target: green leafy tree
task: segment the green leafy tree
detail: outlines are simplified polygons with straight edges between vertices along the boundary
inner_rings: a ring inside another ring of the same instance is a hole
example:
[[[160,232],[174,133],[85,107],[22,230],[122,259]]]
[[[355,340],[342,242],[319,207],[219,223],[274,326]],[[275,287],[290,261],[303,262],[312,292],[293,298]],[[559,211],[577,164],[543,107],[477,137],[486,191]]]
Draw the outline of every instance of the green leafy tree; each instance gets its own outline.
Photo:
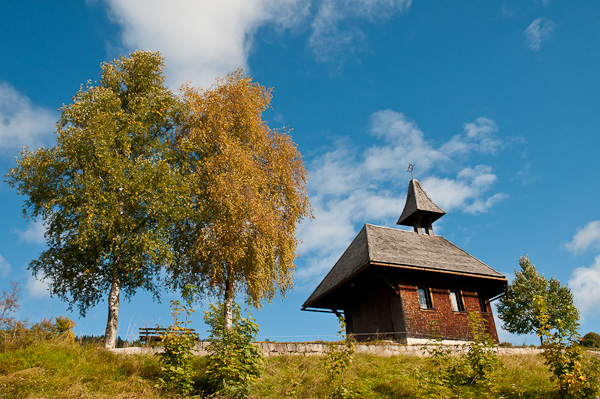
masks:
[[[56,126],[56,146],[31,151],[25,148],[6,180],[25,197],[24,214],[34,219],[40,218],[45,222],[47,248],[28,268],[48,282],[51,294],[67,301],[71,307],[75,305],[83,316],[108,293],[108,318],[105,336],[105,348],[115,346],[121,290],[128,298],[141,288],[159,296],[157,278],[162,266],[171,264],[174,258],[170,243],[171,219],[180,198],[176,189],[179,179],[171,160],[170,139],[182,109],[181,101],[164,85],[163,60],[159,53],[136,51],[130,55],[101,65],[101,80],[95,84],[88,82],[74,97],[71,103],[61,108],[61,117]]]
[[[174,230],[174,242],[177,254],[177,261],[171,274],[174,287],[193,283],[205,294],[223,298],[225,329],[232,327],[233,305],[236,293],[243,292],[251,304],[258,307],[263,299],[271,300],[277,292],[284,294],[291,286],[297,240],[295,234],[296,224],[310,212],[306,191],[306,172],[300,155],[290,136],[285,131],[271,130],[262,117],[263,112],[270,106],[271,92],[238,70],[209,90],[186,89],[184,97],[189,110],[175,143],[176,152],[185,177],[182,181],[193,198],[188,204],[186,216],[179,220]]]
[[[576,329],[578,325],[579,313],[573,303],[573,296],[568,286],[562,286],[559,280],[552,278],[548,280],[538,272],[534,264],[529,259],[526,255],[521,257],[519,263],[521,271],[515,273],[515,278],[508,287],[507,295],[501,298],[498,307],[498,315],[504,323],[503,328],[512,333],[520,334],[537,333],[543,342],[543,335],[539,334],[541,326],[540,321],[536,314],[533,298],[540,297],[545,301],[550,325],[555,326],[559,320],[570,328]]]

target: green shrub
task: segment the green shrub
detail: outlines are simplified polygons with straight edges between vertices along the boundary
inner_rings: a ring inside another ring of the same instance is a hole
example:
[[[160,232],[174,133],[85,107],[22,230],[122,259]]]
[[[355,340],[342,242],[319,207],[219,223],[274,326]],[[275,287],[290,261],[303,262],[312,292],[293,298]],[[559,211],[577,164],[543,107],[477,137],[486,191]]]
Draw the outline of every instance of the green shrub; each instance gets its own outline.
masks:
[[[24,348],[42,342],[57,338],[72,342],[74,341],[74,335],[71,328],[76,324],[67,317],[59,316],[55,319],[43,319],[40,321],[32,324],[26,320],[25,321],[11,320],[9,324],[5,324],[3,329],[0,329],[0,351],[14,350]]]
[[[423,391],[423,397],[430,398],[445,398],[455,396],[465,386],[472,387],[478,391],[478,397],[497,397],[498,393],[497,383],[498,371],[502,366],[496,352],[496,345],[485,329],[485,322],[478,313],[469,313],[469,328],[474,339],[460,349],[462,355],[452,356],[452,350],[441,343],[441,337],[437,339],[435,343],[430,343],[423,348],[428,357],[427,362],[429,366],[420,376],[420,386]],[[436,323],[432,323],[432,331],[439,331]]]
[[[427,366],[425,370],[420,370],[419,381],[419,387],[422,394],[423,398],[431,399],[444,398],[449,397],[452,393],[451,383],[448,371],[453,361],[452,352],[451,348],[442,344],[442,338],[439,327],[436,320],[429,322],[431,334],[436,339],[429,342],[421,348],[426,356],[426,364]]]
[[[343,316],[338,316],[340,327],[338,334],[341,338],[340,342],[332,342],[328,344],[328,349],[327,356],[325,360],[325,366],[328,371],[330,379],[331,395],[334,398],[351,398],[357,396],[350,387],[346,378],[347,370],[352,363],[355,351],[354,341],[349,337],[345,333],[346,322]]]
[[[188,394],[193,390],[194,384],[193,380],[194,374],[192,367],[192,350],[198,337],[187,328],[188,320],[193,312],[190,288],[186,287],[184,294],[185,305],[181,305],[180,301],[176,300],[170,301],[171,307],[171,312],[174,322],[161,337],[161,341],[164,351],[158,354],[160,361],[160,367],[161,371],[158,386],[162,388],[179,392],[184,395]],[[184,323],[178,319],[183,312],[186,316]]]
[[[76,323],[67,317],[61,316],[56,316],[54,323],[54,327],[56,335],[62,337],[67,340],[73,342],[75,338],[75,335],[72,330]]]
[[[252,344],[259,330],[258,324],[249,314],[247,319],[242,317],[239,305],[234,302],[232,308],[233,317],[231,330],[226,329],[224,321],[224,304],[210,304],[210,310],[205,312],[205,321],[210,327],[208,353],[206,371],[206,378],[209,393],[237,398],[242,398],[248,395],[250,386],[257,380],[263,370],[264,358],[260,349]]]
[[[569,323],[563,323],[561,319],[555,320],[551,325],[546,302],[542,297],[535,297],[534,302],[536,316],[541,327],[539,331],[544,343],[542,346],[544,350],[543,355],[546,364],[558,386],[560,396],[564,398],[597,398],[600,390],[600,375],[598,359],[586,359],[582,347],[578,345],[578,335],[576,329]]]
[[[586,334],[585,334],[581,340],[581,345],[585,347],[592,348],[596,348],[600,349],[600,335],[594,332],[590,332]]]

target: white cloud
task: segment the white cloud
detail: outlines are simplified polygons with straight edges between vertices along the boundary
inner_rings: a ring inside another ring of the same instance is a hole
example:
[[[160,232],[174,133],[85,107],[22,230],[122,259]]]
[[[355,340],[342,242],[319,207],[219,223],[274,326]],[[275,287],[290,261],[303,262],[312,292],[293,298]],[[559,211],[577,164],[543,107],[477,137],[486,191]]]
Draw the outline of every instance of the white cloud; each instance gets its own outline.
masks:
[[[209,87],[216,77],[223,76],[241,66],[247,68],[247,60],[253,44],[254,36],[258,29],[264,27],[272,28],[277,35],[291,28],[296,32],[310,31],[308,44],[318,61],[333,61],[356,46],[363,34],[356,26],[356,20],[367,20],[373,23],[409,9],[411,0],[325,0],[318,2],[310,0],[237,0],[215,1],[155,0],[108,0],[110,17],[122,26],[122,41],[127,50],[142,49],[159,50],[165,56],[167,81],[172,88],[189,81],[196,86]]]
[[[36,279],[34,276],[30,276],[27,281],[26,288],[28,292],[30,297],[35,298],[45,298],[50,297],[49,289],[48,284],[41,280]]]
[[[45,229],[44,223],[42,221],[38,221],[29,224],[26,230],[22,231],[18,230],[17,233],[20,240],[27,243],[36,244],[43,244],[46,242],[44,237]]]
[[[386,178],[397,176],[406,176],[404,166],[410,163],[417,163],[419,172],[426,172],[436,163],[448,160],[448,156],[424,139],[424,134],[418,127],[414,121],[408,119],[404,114],[391,110],[385,110],[374,113],[371,117],[370,131],[372,135],[385,141],[387,145],[379,146],[373,146],[366,151],[364,165],[375,179]]]
[[[540,51],[542,42],[548,40],[551,36],[555,28],[555,24],[553,21],[543,18],[537,18],[527,27],[524,33],[526,40],[525,44],[528,49],[532,51]]]
[[[11,267],[10,263],[1,255],[0,256],[0,277],[3,279],[7,279],[10,273]]]
[[[459,171],[455,179],[433,177],[429,177],[423,180],[423,186],[430,197],[435,198],[435,202],[443,209],[447,211],[458,209],[468,213],[483,213],[500,201],[508,196],[503,193],[497,193],[487,197],[485,195],[492,187],[498,178],[492,172],[492,167],[485,165],[478,165],[473,168],[468,167]]]
[[[591,247],[596,247],[594,248],[600,249],[600,220],[587,223],[583,228],[578,230],[574,236],[571,242],[565,244],[565,246],[568,250],[576,253],[584,251]]]
[[[600,290],[597,288],[600,287],[600,256],[595,258],[595,263],[589,267],[579,267],[574,270],[571,278],[568,283],[573,293],[575,305],[581,313],[582,318],[598,315],[600,314],[600,307],[597,306],[600,301]]]
[[[28,98],[20,93],[12,86],[4,82],[0,82],[0,151],[13,152],[21,149],[25,146],[29,146],[35,148],[47,143],[50,139],[57,117],[56,113],[45,108],[34,106]]]
[[[308,13],[308,2],[301,0],[239,0],[217,1],[153,0],[109,0],[110,14],[123,28],[122,40],[129,49],[146,49],[159,50],[166,58],[166,72],[170,84],[175,87],[190,80],[195,85],[206,87],[213,83],[215,77],[224,75],[241,66],[246,68],[248,53],[252,45],[252,37],[259,27],[268,23],[281,30],[294,25]]]
[[[369,133],[383,142],[371,146],[362,151],[343,140],[337,140],[334,148],[315,158],[309,165],[309,196],[314,209],[314,220],[302,222],[298,230],[298,235],[303,241],[299,249],[307,266],[298,270],[296,276],[298,282],[321,276],[331,267],[349,244],[364,223],[376,223],[393,227],[403,208],[409,176],[406,171],[409,161],[416,164],[417,177],[423,176],[423,186],[433,200],[445,210],[455,210],[471,213],[484,213],[504,198],[507,194],[491,192],[497,179],[490,165],[464,166],[457,170],[457,158],[465,159],[476,153],[486,154],[495,152],[501,145],[501,141],[494,136],[498,128],[493,120],[481,117],[463,126],[463,133],[452,138],[449,142],[437,146],[427,139],[416,123],[401,113],[390,110],[375,112],[370,119]],[[431,171],[453,170],[455,174],[449,177],[434,175]],[[445,153],[450,141],[455,148],[462,147],[460,151]]]

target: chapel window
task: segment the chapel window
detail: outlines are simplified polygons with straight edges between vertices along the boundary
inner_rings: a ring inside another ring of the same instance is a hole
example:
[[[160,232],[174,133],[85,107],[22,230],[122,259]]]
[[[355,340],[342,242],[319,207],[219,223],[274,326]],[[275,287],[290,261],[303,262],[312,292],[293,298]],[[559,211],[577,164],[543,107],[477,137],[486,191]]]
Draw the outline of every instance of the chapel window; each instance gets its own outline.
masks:
[[[418,289],[418,293],[420,305],[421,310],[422,309],[431,309],[433,308],[432,303],[430,292],[428,288],[424,287],[419,287]]]
[[[450,293],[450,298],[452,306],[453,311],[458,312],[464,312],[465,310],[464,304],[462,298],[460,291],[455,290],[451,290]]]
[[[481,311],[483,313],[487,313],[488,311],[488,309],[485,298],[480,294],[478,294]]]

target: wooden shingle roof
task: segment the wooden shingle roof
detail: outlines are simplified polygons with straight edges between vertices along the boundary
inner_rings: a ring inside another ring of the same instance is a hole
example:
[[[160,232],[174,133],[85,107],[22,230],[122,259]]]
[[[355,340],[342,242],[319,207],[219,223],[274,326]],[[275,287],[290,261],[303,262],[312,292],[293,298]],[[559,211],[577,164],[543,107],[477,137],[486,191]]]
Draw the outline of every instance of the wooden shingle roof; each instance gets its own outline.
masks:
[[[423,217],[425,223],[431,224],[445,214],[445,211],[435,204],[423,189],[418,180],[412,179],[409,184],[409,186],[405,206],[397,224],[409,226],[413,226],[416,218]]]
[[[469,254],[441,236],[431,236],[398,229],[365,224],[363,228],[323,280],[302,307],[311,307],[320,299],[333,291],[342,284],[370,266],[375,265],[415,269],[465,275],[490,279],[505,280],[504,276],[473,256]]]

